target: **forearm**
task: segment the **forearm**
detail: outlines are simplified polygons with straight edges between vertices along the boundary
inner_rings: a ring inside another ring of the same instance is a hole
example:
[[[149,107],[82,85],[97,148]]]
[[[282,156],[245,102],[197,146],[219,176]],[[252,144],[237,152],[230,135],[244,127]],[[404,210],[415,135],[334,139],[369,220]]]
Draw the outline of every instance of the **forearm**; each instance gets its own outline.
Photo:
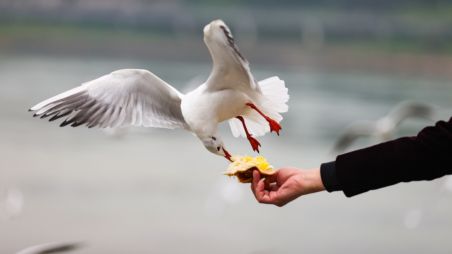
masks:
[[[322,180],[325,186],[328,191],[343,190],[346,196],[350,197],[367,191],[384,187],[398,183],[403,182],[422,180],[431,180],[452,173],[452,118],[447,122],[438,122],[436,126],[423,129],[416,137],[406,137],[338,156],[335,162],[322,164],[321,171]]]

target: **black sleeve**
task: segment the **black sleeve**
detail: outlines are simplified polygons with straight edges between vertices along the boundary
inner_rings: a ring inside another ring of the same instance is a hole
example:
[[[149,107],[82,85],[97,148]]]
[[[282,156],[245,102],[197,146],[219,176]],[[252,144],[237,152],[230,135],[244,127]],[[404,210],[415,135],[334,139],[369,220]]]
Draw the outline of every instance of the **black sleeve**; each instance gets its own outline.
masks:
[[[322,182],[326,190],[329,192],[337,191],[342,190],[339,182],[337,178],[336,168],[335,165],[335,161],[330,162],[321,164],[320,171]]]
[[[448,174],[452,174],[452,117],[448,122],[440,121],[434,126],[424,128],[416,137],[406,137],[383,143],[377,145],[338,156],[335,162],[331,163],[322,164],[321,171],[322,180],[325,186],[328,191],[343,190],[346,196],[350,197],[367,191],[376,189],[402,182],[425,180],[431,180]]]

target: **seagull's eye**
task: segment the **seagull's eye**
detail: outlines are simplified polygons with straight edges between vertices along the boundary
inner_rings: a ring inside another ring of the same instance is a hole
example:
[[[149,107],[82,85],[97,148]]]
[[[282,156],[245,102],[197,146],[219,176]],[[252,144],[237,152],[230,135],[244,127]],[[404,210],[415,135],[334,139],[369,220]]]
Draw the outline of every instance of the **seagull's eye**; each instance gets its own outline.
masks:
[[[217,140],[215,136],[214,138],[212,135],[212,138],[211,136],[212,140],[216,141]]]
[[[217,149],[217,151],[220,151],[220,148],[222,147],[218,146]]]

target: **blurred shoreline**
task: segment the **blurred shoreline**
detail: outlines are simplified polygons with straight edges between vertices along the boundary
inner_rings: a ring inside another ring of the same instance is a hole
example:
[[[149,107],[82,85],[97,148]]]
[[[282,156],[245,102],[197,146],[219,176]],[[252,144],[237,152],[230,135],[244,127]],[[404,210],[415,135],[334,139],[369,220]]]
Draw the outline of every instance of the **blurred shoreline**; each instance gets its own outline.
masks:
[[[121,58],[158,61],[162,60],[169,61],[210,62],[210,57],[202,39],[202,34],[165,36],[131,30],[98,29],[78,27],[44,26],[21,27],[16,25],[13,29],[3,25],[0,29],[0,53],[11,55],[25,55],[29,54],[55,56],[88,56]],[[268,65],[337,71],[358,71],[379,72],[451,79],[452,75],[452,55],[426,52],[414,52],[363,44],[345,44],[323,45],[317,48],[312,45],[308,47],[300,42],[292,41],[253,40],[237,36],[237,42],[243,54],[250,60],[251,64]]]

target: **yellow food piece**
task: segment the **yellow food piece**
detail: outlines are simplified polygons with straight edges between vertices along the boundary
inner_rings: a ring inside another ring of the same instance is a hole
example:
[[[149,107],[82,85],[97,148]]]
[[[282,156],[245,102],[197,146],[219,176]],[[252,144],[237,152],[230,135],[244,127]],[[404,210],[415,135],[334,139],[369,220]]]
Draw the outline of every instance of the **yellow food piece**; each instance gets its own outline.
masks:
[[[231,159],[233,162],[229,165],[225,175],[232,176],[236,176],[240,182],[244,183],[248,183],[252,181],[252,170],[257,169],[263,175],[271,175],[275,173],[272,167],[263,156],[252,157],[250,156],[232,156]]]

